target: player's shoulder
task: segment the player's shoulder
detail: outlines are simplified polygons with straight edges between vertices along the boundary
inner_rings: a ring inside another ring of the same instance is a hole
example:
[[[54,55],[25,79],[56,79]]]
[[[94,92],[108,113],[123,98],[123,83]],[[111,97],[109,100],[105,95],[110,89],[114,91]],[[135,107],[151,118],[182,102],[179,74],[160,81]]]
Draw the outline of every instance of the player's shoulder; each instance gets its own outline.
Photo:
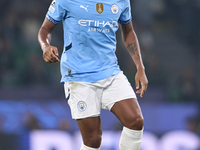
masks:
[[[130,6],[130,0],[123,0],[124,2],[123,1],[124,5],[125,8]]]
[[[130,1],[131,0],[124,0],[126,4],[127,2],[129,5]]]
[[[119,4],[123,7],[127,7],[127,5],[130,5],[130,0],[115,0],[113,1],[117,1],[118,5]]]

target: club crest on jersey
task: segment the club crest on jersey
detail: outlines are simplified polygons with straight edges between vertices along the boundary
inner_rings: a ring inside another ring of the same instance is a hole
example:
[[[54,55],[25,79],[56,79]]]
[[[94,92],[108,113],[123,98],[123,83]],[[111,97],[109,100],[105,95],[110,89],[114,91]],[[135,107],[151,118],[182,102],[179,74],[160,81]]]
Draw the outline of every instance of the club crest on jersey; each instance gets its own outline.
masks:
[[[77,105],[77,106],[80,112],[81,111],[82,112],[86,110],[87,106],[85,102],[83,101],[79,101]]]
[[[112,5],[111,9],[112,13],[117,14],[119,9],[117,5],[115,4],[113,5]]]
[[[104,7],[103,3],[97,3],[96,6],[96,10],[99,14],[103,13],[104,9]]]

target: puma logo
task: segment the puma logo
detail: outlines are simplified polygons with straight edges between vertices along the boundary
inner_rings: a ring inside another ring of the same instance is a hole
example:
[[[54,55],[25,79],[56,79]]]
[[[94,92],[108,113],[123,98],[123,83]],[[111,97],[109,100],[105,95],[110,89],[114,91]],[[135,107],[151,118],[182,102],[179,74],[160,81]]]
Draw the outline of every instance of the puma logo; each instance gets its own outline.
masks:
[[[82,8],[86,10],[88,13],[88,9],[86,8],[90,7],[88,5],[85,7],[82,5],[80,5],[80,8]]]

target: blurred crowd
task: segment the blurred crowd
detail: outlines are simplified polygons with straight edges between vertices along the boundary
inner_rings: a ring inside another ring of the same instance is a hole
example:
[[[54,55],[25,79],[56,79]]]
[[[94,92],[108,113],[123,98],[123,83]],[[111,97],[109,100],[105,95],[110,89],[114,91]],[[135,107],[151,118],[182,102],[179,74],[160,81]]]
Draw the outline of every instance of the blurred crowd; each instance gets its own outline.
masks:
[[[0,12],[1,19],[0,24],[0,65],[0,86],[10,86],[34,85],[38,85],[55,84],[55,77],[59,76],[59,65],[52,65],[50,66],[44,63],[42,57],[42,52],[39,46],[37,39],[37,34],[42,22],[50,2],[46,0],[41,1],[37,0],[32,1],[32,0],[25,1],[25,0],[16,1],[12,0],[1,0],[0,5],[1,14]]]
[[[200,51],[200,19],[198,15],[200,12],[200,0],[132,0],[131,3],[132,7],[133,25],[138,36],[149,82],[149,89],[161,89],[165,95],[167,101],[174,102],[199,102],[200,96]],[[1,0],[0,5],[0,88],[39,86],[50,87],[48,86],[60,87],[59,81],[60,79],[59,64],[48,64],[43,61],[41,50],[37,40],[37,33],[42,23],[51,1],[47,0]],[[129,55],[120,39],[120,34],[118,31],[117,36],[119,39],[118,45],[117,54],[121,68],[127,76],[132,85],[134,86],[134,77],[136,69]],[[60,54],[62,51],[63,40],[62,31],[62,26],[60,23],[53,34],[52,44],[58,47]]]

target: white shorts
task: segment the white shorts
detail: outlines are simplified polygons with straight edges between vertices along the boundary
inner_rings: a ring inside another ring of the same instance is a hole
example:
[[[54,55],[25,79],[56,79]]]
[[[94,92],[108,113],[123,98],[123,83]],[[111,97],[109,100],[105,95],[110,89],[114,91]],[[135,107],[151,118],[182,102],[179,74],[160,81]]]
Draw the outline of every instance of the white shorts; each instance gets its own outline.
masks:
[[[123,100],[131,98],[136,98],[135,92],[133,90],[129,82],[123,72],[120,72],[118,75],[112,76],[102,80],[93,83],[81,82],[65,82],[64,86],[66,98],[68,97],[69,98],[68,103],[71,109],[72,118],[75,119],[79,119],[97,116],[99,116],[102,108],[103,109],[111,110],[112,106],[117,102]]]

